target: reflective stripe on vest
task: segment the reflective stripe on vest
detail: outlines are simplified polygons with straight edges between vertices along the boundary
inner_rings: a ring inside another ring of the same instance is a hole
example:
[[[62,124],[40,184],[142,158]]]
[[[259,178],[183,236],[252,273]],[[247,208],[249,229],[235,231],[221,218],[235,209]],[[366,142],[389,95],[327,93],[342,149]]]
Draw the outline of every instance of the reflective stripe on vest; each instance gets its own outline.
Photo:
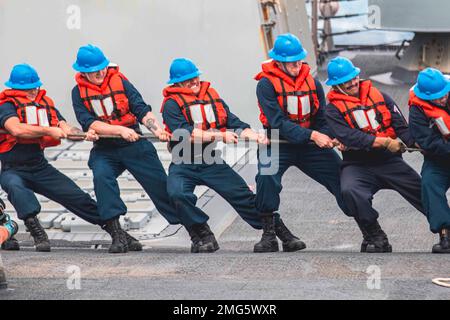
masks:
[[[278,67],[274,61],[269,61],[262,64],[262,71],[255,77],[256,81],[266,77],[272,84],[276,93],[279,105],[285,115],[292,121],[307,129],[311,126],[311,122],[319,107],[319,100],[317,94],[317,90],[314,79],[310,74],[310,68],[305,62],[302,66],[299,74],[295,80],[288,76]],[[260,120],[264,127],[269,127],[269,123],[263,111],[263,108],[259,104],[260,112]]]
[[[227,115],[223,101],[214,89],[210,87],[210,83],[202,81],[199,95],[194,95],[190,89],[173,86],[165,88],[163,92],[165,98],[163,102],[161,112],[167,100],[172,99],[176,101],[188,123],[198,129],[207,130],[211,128],[218,129],[222,131],[226,131]],[[169,130],[166,125],[166,130]]]
[[[450,131],[445,122],[443,117],[440,117],[435,119],[435,122],[438,128],[442,135],[448,137],[450,135]]]
[[[14,104],[20,122],[29,125],[45,127],[56,127],[59,121],[53,101],[44,94],[46,94],[45,90],[40,90],[37,95],[34,101],[32,101],[26,97],[26,93],[24,91],[16,90],[6,90],[0,93],[0,106],[7,102]],[[9,134],[0,134],[0,153],[6,152],[12,149],[15,144],[39,144],[42,149],[53,146],[59,145],[62,142],[49,136],[44,136],[40,138],[29,139],[23,138],[16,138]]]
[[[130,126],[137,123],[137,119],[131,112],[129,108],[129,103],[123,86],[122,79],[127,79],[119,71],[118,67],[109,67],[103,83],[101,86],[96,86],[85,79],[80,73],[76,75],[76,79],[80,93],[80,96],[86,108],[96,116],[101,121],[114,125]]]
[[[336,106],[336,107],[341,113],[350,127],[358,129],[364,132],[375,136],[396,138],[395,130],[391,127],[392,116],[390,111],[386,105],[383,95],[377,89],[373,87],[370,81],[360,81],[360,97],[354,97],[332,90],[329,92],[327,97],[330,103]]]

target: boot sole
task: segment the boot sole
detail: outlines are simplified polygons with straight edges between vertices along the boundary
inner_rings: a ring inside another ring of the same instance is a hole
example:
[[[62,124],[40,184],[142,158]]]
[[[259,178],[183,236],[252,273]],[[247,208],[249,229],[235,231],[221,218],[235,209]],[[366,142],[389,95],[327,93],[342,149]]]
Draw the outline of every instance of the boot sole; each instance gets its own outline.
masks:
[[[36,248],[36,252],[51,252],[51,248]]]
[[[390,245],[384,248],[377,248],[372,245],[368,245],[366,249],[365,253],[391,253],[392,251],[392,246]]]
[[[272,243],[271,247],[254,247],[254,253],[263,253],[274,252],[278,252],[279,250],[278,240],[276,243]]]
[[[112,254],[121,253],[126,253],[130,250],[129,249],[128,247],[115,248],[112,248],[110,247],[108,251],[108,253]]]
[[[209,243],[199,247],[199,249],[198,253],[211,253],[217,251],[219,248],[219,246],[217,242],[212,242],[214,243]]]
[[[113,254],[123,253],[127,253],[128,251],[127,249],[126,251],[124,250],[120,251],[112,250],[113,251],[109,250],[108,253]]]
[[[283,252],[293,252],[302,250],[306,248],[306,244],[297,244],[293,246],[289,246],[289,245],[282,244]]]
[[[20,250],[20,246],[19,244],[15,245],[11,245],[6,243],[7,244],[2,245],[1,248],[2,250],[9,251],[18,251]]]
[[[432,252],[432,253],[439,254],[449,254],[450,252],[450,248],[448,249],[434,249],[433,247]]]
[[[144,250],[143,249],[142,245],[138,244],[140,245],[136,245],[130,246],[128,247],[128,251],[132,251],[137,252]]]
[[[262,253],[277,252],[279,251],[279,248],[274,248],[266,249],[268,248],[256,249],[254,247],[254,253]]]

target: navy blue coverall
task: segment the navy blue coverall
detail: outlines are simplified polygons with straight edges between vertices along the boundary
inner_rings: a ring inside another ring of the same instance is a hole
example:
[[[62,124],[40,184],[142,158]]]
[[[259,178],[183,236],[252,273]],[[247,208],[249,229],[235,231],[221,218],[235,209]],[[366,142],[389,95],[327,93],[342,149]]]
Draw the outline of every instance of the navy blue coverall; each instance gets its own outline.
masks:
[[[196,206],[197,198],[193,192],[197,185],[203,185],[207,186],[215,191],[226,200],[249,225],[256,229],[262,229],[262,225],[259,214],[255,206],[255,195],[249,188],[247,184],[242,177],[235,172],[230,166],[223,161],[222,163],[207,163],[200,154],[200,163],[193,163],[196,154],[193,151],[190,155],[190,163],[176,163],[172,162],[169,169],[169,173],[167,189],[170,196],[173,200],[181,217],[183,224],[188,227],[197,224],[205,223],[209,218],[206,213]],[[178,129],[185,129],[190,135],[194,128],[185,118],[179,106],[173,99],[168,99],[163,107],[163,119],[169,129],[173,132]],[[249,128],[249,125],[241,121],[238,117],[231,113],[227,105],[223,103],[227,113],[227,123],[226,125],[228,129],[244,129]],[[203,149],[207,148],[209,144],[204,144]]]
[[[37,215],[41,212],[41,207],[35,193],[41,194],[51,200],[60,204],[81,218],[93,224],[103,225],[103,221],[98,215],[96,202],[86,193],[81,190],[71,179],[60,172],[47,162],[41,149],[39,144],[16,144],[11,150],[0,155],[1,165],[0,184],[2,188],[8,195],[8,199],[14,207],[18,215],[18,218],[24,220]],[[8,102],[0,105],[0,125],[3,130],[5,122],[12,117],[17,117],[16,107],[11,103]],[[57,112],[58,119],[61,121],[65,119]]]
[[[158,157],[157,152],[152,143],[142,138],[136,142],[128,142],[123,139],[100,139],[94,143],[94,147],[91,151],[88,164],[93,172],[94,180],[94,187],[100,215],[105,220],[109,220],[126,214],[127,210],[126,206],[120,197],[120,192],[117,178],[127,169],[141,185],[154,203],[156,208],[170,224],[180,224],[178,216],[167,191],[167,175]],[[142,97],[135,87],[128,81],[123,79],[124,90],[129,102],[130,111],[136,116],[139,123],[152,108],[145,103]],[[85,107],[81,98],[78,86],[75,86],[72,91],[72,102],[77,119],[84,131],[87,131],[93,122],[99,119]],[[129,127],[141,134],[139,124]]]
[[[278,210],[280,203],[280,195],[282,188],[281,180],[283,175],[289,167],[295,166],[307,175],[322,185],[335,196],[337,203],[344,213],[348,214],[341,193],[339,178],[339,171],[341,160],[338,154],[332,149],[321,149],[310,141],[312,131],[315,130],[327,135],[330,135],[324,114],[325,98],[322,86],[319,81],[315,80],[319,102],[319,108],[312,122],[312,128],[304,128],[290,120],[280,107],[274,87],[268,78],[262,78],[258,83],[256,92],[259,104],[270,124],[270,129],[279,129],[279,139],[289,140],[290,144],[279,144],[279,156],[272,155],[273,148],[269,146],[267,152],[258,152],[259,161],[258,166],[258,173],[256,177],[257,187],[257,196],[256,205],[261,214],[275,213],[275,219],[279,218]],[[278,160],[278,170],[272,174],[265,174],[264,170],[272,166]],[[272,135],[269,129],[268,136]]]
[[[430,127],[430,120],[419,107],[412,105],[410,109],[409,122],[411,134],[419,146],[425,150],[424,155],[424,161],[421,172],[422,178],[422,198],[423,204],[430,226],[430,230],[434,233],[438,233],[445,228],[450,228],[450,209],[446,194],[447,191],[450,187],[450,143],[443,138],[436,125]],[[448,106],[445,110],[450,114],[450,109]]]
[[[341,172],[341,183],[342,193],[347,206],[354,217],[359,219],[363,225],[370,225],[378,219],[379,214],[372,206],[373,197],[380,189],[390,189],[398,192],[419,211],[424,212],[421,201],[421,180],[419,174],[402,159],[401,155],[395,154],[383,149],[373,149],[372,147],[375,137],[360,130],[351,128],[334,104],[328,104],[326,111],[326,118],[333,136],[347,147],[355,150],[344,151]],[[408,146],[414,146],[414,141],[409,132],[407,124],[394,102],[389,96],[383,93],[384,100],[392,115],[392,126],[399,138]]]

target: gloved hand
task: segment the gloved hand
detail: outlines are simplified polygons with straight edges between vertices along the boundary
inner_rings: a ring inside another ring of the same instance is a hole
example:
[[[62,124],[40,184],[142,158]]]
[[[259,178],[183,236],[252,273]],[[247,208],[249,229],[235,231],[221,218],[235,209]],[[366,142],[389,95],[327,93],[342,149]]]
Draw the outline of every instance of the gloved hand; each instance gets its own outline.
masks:
[[[384,144],[383,144],[385,148],[389,151],[393,153],[402,153],[406,152],[406,145],[402,142],[401,141],[396,139],[386,138],[386,140]]]
[[[6,217],[5,222],[3,225],[6,229],[8,229],[9,234],[9,238],[13,237],[18,231],[19,228],[17,223],[10,218],[9,215],[5,214]]]

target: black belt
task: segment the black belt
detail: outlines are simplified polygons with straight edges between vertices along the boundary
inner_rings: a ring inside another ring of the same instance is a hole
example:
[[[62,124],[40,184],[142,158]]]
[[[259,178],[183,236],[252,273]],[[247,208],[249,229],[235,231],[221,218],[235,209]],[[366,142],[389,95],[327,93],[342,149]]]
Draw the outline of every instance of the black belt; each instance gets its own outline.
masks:
[[[29,168],[37,166],[45,162],[45,159],[43,157],[42,159],[24,162],[2,162],[2,170],[10,169],[15,168]]]

